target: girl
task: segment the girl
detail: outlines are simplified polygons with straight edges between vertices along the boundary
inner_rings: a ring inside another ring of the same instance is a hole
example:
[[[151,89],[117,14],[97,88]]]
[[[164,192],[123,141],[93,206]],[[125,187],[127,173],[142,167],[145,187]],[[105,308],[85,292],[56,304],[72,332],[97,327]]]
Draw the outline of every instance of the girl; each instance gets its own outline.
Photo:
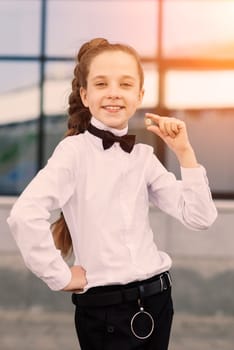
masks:
[[[69,99],[69,116],[67,137],[58,145],[48,163],[29,184],[12,209],[8,222],[27,266],[53,290],[63,290],[73,292],[72,301],[76,305],[75,322],[78,336],[82,350],[125,350],[142,349],[167,350],[173,314],[171,294],[171,280],[169,272],[172,262],[168,255],[158,249],[154,241],[148,218],[149,201],[190,228],[200,230],[208,228],[216,219],[216,210],[212,200],[204,167],[198,164],[188,138],[185,124],[179,120],[146,113],[147,129],[162,138],[175,153],[181,166],[182,181],[178,181],[166,170],[153,153],[152,147],[142,144],[134,145],[134,135],[127,135],[129,120],[141,104],[143,96],[143,72],[139,57],[133,48],[120,44],[113,44],[104,39],[94,39],[80,47]],[[58,208],[62,210],[61,218],[55,223],[52,236],[49,222],[50,212]],[[62,257],[70,251],[72,245],[75,258],[75,264],[70,269]]]

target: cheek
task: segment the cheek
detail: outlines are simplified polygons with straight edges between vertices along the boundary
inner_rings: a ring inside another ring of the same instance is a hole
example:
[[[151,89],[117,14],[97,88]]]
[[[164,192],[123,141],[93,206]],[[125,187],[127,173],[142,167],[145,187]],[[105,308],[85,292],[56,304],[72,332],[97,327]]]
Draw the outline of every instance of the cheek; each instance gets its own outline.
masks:
[[[86,101],[87,105],[92,108],[94,106],[95,106],[97,99],[95,96],[95,94],[92,94],[92,92],[88,94],[87,93]]]
[[[132,96],[131,101],[132,106],[138,107],[141,103],[141,96],[140,98],[139,94],[134,94],[136,95]]]

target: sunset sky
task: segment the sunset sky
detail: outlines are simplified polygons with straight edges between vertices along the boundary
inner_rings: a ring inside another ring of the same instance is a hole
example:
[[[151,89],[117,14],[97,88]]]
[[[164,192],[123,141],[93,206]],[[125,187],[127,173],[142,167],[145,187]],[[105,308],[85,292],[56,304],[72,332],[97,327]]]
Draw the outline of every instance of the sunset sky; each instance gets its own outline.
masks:
[[[157,52],[157,1],[48,1],[46,55],[74,57],[79,47],[84,41],[96,36],[106,37],[112,41],[122,41],[134,46],[142,56],[154,57]],[[163,12],[163,55],[167,58],[175,57],[210,58],[234,58],[234,1],[188,0],[165,0]],[[199,72],[175,70],[171,70],[166,74],[165,95],[165,104],[169,108],[234,107],[234,71],[203,71]],[[39,31],[40,19],[40,2],[36,0],[10,1],[1,0],[0,5],[0,43],[0,54],[38,55],[40,47],[40,35]],[[0,122],[11,116],[18,118],[24,115],[28,117],[35,108],[35,102],[39,98],[36,86],[39,80],[39,72],[37,63],[9,62],[0,61]],[[69,63],[49,63],[46,68],[47,75],[45,107],[47,111],[62,112],[65,98],[68,92],[73,65]],[[144,101],[144,106],[152,107],[157,104],[158,74],[156,66],[145,65],[145,72],[146,78],[145,85],[146,93]],[[7,101],[12,98],[17,100],[19,104],[35,91],[30,100],[34,102],[34,106],[15,109],[13,104],[11,109]],[[22,90],[20,94],[16,95],[18,88]]]

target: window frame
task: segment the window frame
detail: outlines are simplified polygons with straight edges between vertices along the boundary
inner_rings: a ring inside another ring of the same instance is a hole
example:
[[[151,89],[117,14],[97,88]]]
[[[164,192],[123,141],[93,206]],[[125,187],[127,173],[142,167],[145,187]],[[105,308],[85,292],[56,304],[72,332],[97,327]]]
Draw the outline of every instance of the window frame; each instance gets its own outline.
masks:
[[[155,66],[158,73],[158,90],[155,100],[159,102],[153,108],[154,113],[161,115],[170,115],[172,111],[165,107],[165,73],[171,70],[221,70],[229,69],[234,70],[234,59],[220,59],[208,57],[198,58],[192,58],[164,57],[162,44],[163,36],[163,14],[164,8],[163,0],[158,0],[157,19],[157,28],[156,39],[158,44],[157,47],[157,52],[152,56],[142,56],[141,59],[143,64]],[[74,62],[74,57],[54,56],[46,56],[47,10],[48,1],[44,0],[39,0],[41,5],[40,22],[40,51],[38,55],[0,55],[0,61],[12,61],[37,62],[39,65],[39,72],[40,76],[39,83],[40,102],[38,124],[37,155],[37,171],[43,167],[45,163],[45,137],[46,129],[45,122],[46,116],[44,111],[45,95],[46,63],[49,62]],[[160,139],[155,136],[154,144],[155,152],[164,165],[166,165],[166,147]],[[214,198],[234,199],[234,191],[231,190],[227,193],[221,193],[217,192],[213,193]],[[188,112],[194,112],[191,108]],[[221,110],[217,108],[214,110]]]

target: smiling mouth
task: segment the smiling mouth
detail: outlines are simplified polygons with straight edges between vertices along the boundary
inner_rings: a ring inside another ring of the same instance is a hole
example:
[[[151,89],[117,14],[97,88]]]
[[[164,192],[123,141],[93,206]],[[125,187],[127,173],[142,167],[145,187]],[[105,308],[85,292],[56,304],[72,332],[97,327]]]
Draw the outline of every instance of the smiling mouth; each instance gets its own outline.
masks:
[[[105,106],[102,107],[102,108],[109,111],[118,111],[124,108],[123,106],[109,105]]]

